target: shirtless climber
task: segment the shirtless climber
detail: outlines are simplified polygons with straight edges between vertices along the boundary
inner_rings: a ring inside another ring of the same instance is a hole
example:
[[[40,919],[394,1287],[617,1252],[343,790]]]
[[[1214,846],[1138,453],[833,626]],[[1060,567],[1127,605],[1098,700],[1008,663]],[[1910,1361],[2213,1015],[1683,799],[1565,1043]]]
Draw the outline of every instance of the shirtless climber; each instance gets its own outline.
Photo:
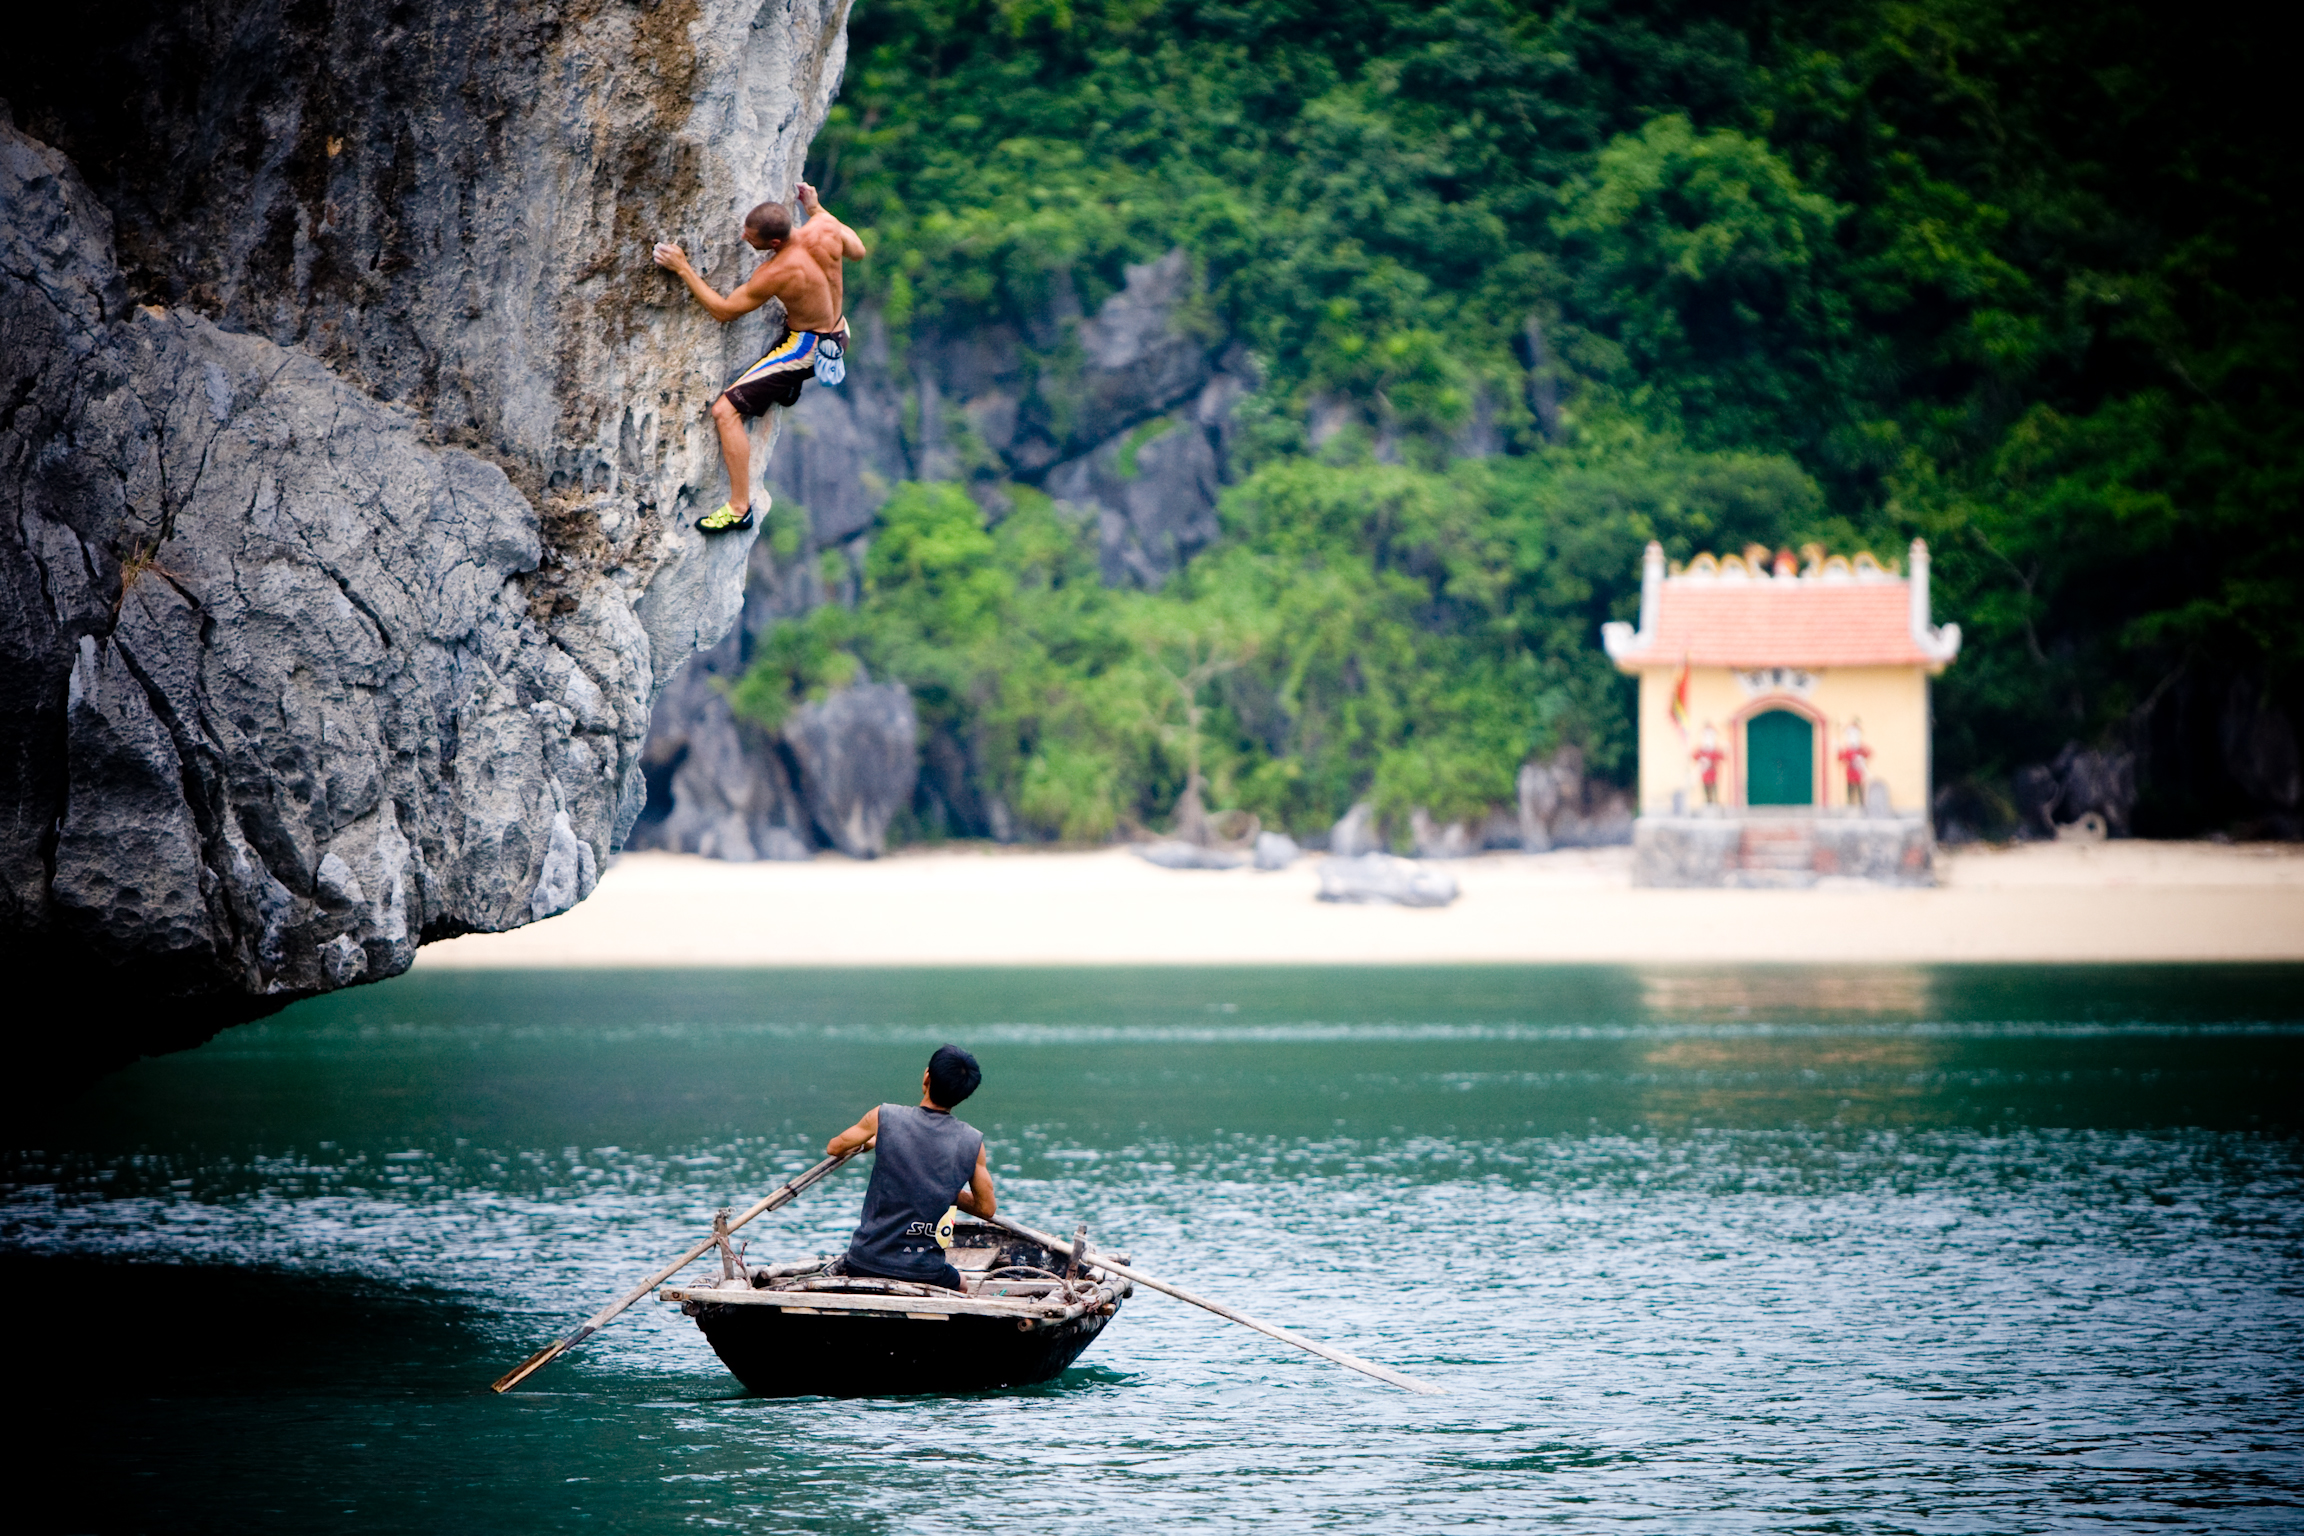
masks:
[[[747,215],[741,236],[747,245],[772,255],[725,298],[700,278],[679,245],[662,242],[653,248],[654,261],[679,275],[702,306],[722,324],[760,308],[772,298],[783,301],[785,322],[763,356],[746,370],[714,401],[710,412],[718,431],[730,485],[729,500],[696,524],[709,534],[751,527],[748,421],[773,405],[788,407],[797,402],[803,383],[812,377],[836,384],[843,374],[848,333],[844,316],[842,260],[863,258],[868,251],[855,232],[821,207],[815,187],[801,181],[795,195],[807,221],[795,231],[790,211],[783,203],[762,203]]]

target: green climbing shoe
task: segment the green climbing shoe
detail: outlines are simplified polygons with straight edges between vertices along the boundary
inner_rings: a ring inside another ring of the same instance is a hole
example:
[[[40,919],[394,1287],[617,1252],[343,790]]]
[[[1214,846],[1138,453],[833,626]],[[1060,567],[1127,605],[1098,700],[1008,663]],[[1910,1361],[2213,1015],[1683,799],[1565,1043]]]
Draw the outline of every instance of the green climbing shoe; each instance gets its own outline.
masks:
[[[754,519],[752,511],[748,506],[742,513],[735,512],[729,504],[723,503],[721,507],[699,519],[695,525],[699,530],[709,533],[740,531],[752,526]]]

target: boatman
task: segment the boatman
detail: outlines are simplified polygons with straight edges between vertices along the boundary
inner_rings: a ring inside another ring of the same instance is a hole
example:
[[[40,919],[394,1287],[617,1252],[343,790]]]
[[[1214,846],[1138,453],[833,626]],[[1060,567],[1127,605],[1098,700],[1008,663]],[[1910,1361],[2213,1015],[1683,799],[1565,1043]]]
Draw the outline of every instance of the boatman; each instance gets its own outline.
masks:
[[[804,382],[812,377],[836,385],[843,376],[848,333],[844,312],[842,260],[863,258],[868,251],[855,232],[822,207],[815,188],[802,181],[795,194],[806,221],[795,232],[790,209],[782,203],[761,203],[746,216],[741,236],[747,245],[772,256],[725,298],[698,276],[679,245],[661,242],[653,248],[654,261],[676,273],[711,316],[724,324],[780,298],[784,321],[764,355],[736,379],[711,405],[730,484],[730,499],[696,523],[706,533],[737,531],[752,526],[748,422],[773,405],[788,407],[797,402]]]
[[[827,1144],[827,1155],[839,1155],[870,1146],[876,1151],[860,1224],[836,1272],[962,1289],[961,1276],[947,1260],[956,1210],[986,1218],[995,1213],[996,1200],[981,1133],[951,1113],[981,1084],[981,1070],[972,1054],[948,1043],[936,1050],[923,1076],[919,1105],[881,1104]]]

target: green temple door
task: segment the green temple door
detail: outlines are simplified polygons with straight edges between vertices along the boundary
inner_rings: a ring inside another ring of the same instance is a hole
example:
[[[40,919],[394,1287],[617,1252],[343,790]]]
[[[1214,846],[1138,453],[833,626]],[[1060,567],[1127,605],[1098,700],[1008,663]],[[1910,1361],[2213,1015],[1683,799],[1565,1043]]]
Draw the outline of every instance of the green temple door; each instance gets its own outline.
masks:
[[[1814,801],[1814,726],[1805,718],[1788,710],[1771,710],[1752,717],[1746,725],[1747,760],[1746,801],[1748,805],[1811,805]]]

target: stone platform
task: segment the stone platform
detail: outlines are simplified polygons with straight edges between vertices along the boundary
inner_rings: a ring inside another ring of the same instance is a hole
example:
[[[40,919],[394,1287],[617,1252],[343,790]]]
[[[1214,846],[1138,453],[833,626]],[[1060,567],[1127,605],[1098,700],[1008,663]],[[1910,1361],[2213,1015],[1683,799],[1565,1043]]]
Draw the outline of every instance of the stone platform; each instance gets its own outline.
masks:
[[[1932,830],[1925,816],[1858,814],[1797,810],[1774,812],[1739,811],[1640,817],[1634,823],[1633,885],[1647,887],[1807,887],[1825,879],[1856,879],[1885,885],[1926,886],[1935,884]]]

